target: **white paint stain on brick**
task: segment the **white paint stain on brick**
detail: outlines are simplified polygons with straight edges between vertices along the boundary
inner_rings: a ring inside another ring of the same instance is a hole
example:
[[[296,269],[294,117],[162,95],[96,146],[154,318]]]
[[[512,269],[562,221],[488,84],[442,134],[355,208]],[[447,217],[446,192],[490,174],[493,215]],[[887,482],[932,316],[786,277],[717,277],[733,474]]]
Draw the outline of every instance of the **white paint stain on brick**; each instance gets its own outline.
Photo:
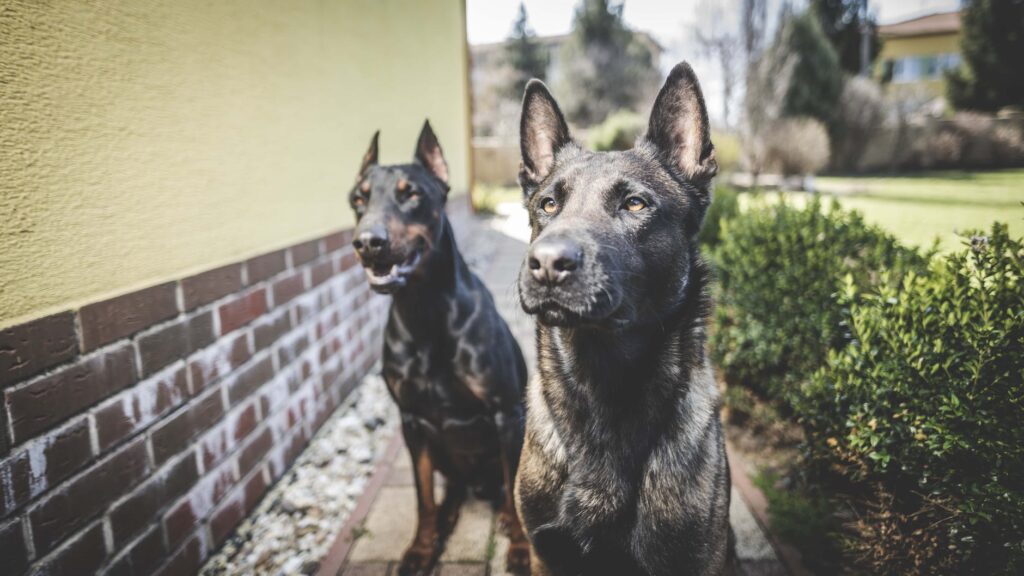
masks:
[[[239,446],[233,435],[242,414],[248,410],[251,404],[246,404],[228,413],[217,427],[202,438],[201,445],[206,454],[212,457],[212,462],[220,462],[226,456],[234,451]]]
[[[297,376],[296,372],[299,366],[293,366],[278,373],[269,383],[265,385],[261,391],[261,396],[267,400],[267,409],[269,413],[274,413],[280,410],[287,402],[289,391],[289,381]]]
[[[176,385],[176,376],[183,363],[177,362],[150,378],[139,383],[132,389],[122,395],[120,400],[125,418],[131,423],[133,432],[149,424],[169,409],[182,403],[185,399],[185,392]],[[162,407],[159,404],[161,396],[166,396],[170,401]]]
[[[192,358],[198,367],[205,381],[209,382],[215,378],[229,374],[232,370],[230,358],[237,336],[220,340],[214,345],[202,351]]]
[[[54,440],[54,435],[49,435],[32,442],[27,447],[28,456],[30,467],[30,477],[29,479],[31,496],[34,497],[46,490],[48,486],[46,474],[47,466],[46,452],[50,447]]]
[[[2,494],[5,510],[9,510],[15,507],[13,487],[13,480],[11,470],[11,466],[14,460],[14,456],[0,464],[0,490],[2,490]]]
[[[212,511],[217,501],[217,495],[225,493],[234,480],[233,468],[230,464],[221,467],[204,476],[187,496],[190,509],[194,518],[205,519]]]

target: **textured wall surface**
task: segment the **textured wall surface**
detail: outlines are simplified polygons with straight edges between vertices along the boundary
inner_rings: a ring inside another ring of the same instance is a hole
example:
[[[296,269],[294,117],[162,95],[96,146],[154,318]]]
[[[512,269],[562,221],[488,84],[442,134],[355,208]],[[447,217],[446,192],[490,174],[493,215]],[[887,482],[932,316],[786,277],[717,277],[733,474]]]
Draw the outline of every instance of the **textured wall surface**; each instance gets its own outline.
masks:
[[[344,197],[373,130],[382,129],[382,160],[407,162],[424,117],[429,117],[439,135],[452,170],[454,191],[466,189],[468,154],[462,2],[455,0],[223,0],[105,2],[78,0],[5,0],[0,6],[0,248],[0,328],[281,247],[350,225],[351,217]]]

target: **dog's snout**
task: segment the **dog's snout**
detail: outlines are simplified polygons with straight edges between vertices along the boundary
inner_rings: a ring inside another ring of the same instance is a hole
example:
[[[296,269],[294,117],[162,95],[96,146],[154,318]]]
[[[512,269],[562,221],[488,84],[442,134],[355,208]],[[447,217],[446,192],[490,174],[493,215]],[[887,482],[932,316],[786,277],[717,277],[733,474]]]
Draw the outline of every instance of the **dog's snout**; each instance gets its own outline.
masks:
[[[375,226],[359,231],[353,241],[353,246],[358,253],[364,257],[371,257],[379,254],[388,243],[388,237],[386,229],[382,226]]]
[[[565,238],[554,238],[535,242],[531,248],[528,258],[528,264],[531,274],[536,281],[545,285],[555,285],[560,284],[567,280],[580,265],[582,260],[582,251],[577,244]]]

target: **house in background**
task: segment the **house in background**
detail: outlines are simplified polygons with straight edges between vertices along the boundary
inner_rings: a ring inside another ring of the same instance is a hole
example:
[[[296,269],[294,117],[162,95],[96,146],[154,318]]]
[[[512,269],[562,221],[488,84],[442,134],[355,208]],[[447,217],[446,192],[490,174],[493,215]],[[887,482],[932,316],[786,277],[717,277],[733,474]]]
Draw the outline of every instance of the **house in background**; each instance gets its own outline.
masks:
[[[923,16],[879,27],[879,35],[883,41],[883,47],[878,59],[877,76],[894,91],[942,96],[945,91],[945,72],[960,65],[961,12],[948,12]]]

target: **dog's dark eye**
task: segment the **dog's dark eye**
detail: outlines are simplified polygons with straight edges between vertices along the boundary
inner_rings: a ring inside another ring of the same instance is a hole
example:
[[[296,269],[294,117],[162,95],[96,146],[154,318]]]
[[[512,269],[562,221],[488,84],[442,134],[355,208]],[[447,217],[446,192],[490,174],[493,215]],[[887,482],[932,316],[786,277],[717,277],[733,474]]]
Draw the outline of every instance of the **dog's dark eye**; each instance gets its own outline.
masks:
[[[623,206],[625,209],[631,212],[636,212],[642,210],[647,207],[646,202],[642,199],[638,197],[631,197],[626,199]]]
[[[541,207],[544,212],[550,214],[554,213],[557,209],[557,204],[555,200],[551,198],[547,198],[541,201]]]

